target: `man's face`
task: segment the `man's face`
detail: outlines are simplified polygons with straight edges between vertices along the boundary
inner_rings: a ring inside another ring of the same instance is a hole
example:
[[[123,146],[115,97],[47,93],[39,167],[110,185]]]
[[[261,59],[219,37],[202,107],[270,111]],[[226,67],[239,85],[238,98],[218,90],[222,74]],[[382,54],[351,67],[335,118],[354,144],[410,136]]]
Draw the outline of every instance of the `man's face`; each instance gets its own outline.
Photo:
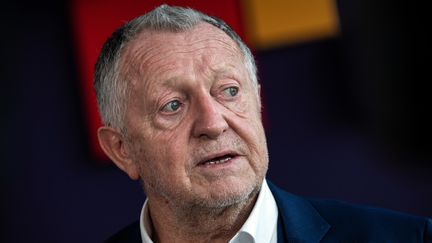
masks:
[[[268,160],[265,136],[261,121],[259,92],[252,84],[247,72],[242,55],[235,43],[225,33],[213,26],[203,22],[191,30],[180,33],[158,32],[143,33],[129,45],[122,59],[122,67],[123,73],[131,85],[131,93],[126,112],[125,123],[128,150],[142,180],[148,197],[182,205],[198,205],[210,207],[226,206],[247,199],[259,188],[267,170]]]

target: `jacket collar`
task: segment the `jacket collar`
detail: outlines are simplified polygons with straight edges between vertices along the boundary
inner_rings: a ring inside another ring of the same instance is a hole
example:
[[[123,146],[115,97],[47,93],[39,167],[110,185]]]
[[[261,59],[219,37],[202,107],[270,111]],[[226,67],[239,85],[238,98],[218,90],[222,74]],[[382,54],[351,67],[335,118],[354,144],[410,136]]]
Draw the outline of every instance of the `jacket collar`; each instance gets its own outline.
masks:
[[[278,242],[290,241],[309,242],[319,242],[329,230],[330,226],[321,216],[317,211],[307,200],[284,191],[272,184],[271,182],[267,181],[269,187],[272,192],[277,204],[279,212],[278,229]]]

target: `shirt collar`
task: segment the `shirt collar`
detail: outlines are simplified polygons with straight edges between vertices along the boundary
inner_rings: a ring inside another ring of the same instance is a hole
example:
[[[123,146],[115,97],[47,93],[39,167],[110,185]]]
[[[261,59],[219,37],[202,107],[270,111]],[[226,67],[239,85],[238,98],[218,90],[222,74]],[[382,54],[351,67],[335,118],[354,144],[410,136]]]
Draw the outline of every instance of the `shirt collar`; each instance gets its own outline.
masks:
[[[249,216],[237,234],[231,239],[229,243],[254,242],[276,242],[277,231],[277,224],[278,212],[275,200],[269,188],[265,179],[264,180],[256,202]],[[146,199],[142,208],[140,218],[140,227],[142,242],[145,243],[154,243],[151,239],[152,231],[151,222],[148,207],[148,200]]]
[[[148,199],[146,199],[142,208],[140,216],[140,226],[141,238],[143,243],[153,243],[152,239],[151,241],[152,230],[150,216],[148,206]]]
[[[278,211],[276,203],[274,198],[269,188],[265,179],[264,180],[261,189],[256,202],[248,218],[237,234],[233,238],[229,243],[254,242],[276,242],[277,231],[277,225]]]

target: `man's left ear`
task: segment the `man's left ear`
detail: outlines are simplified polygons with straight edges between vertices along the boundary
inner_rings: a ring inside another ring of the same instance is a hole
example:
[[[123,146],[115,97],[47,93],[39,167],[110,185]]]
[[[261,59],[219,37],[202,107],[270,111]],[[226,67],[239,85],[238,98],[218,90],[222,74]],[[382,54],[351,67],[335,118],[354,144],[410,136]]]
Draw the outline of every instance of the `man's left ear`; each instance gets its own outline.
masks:
[[[100,145],[106,154],[116,165],[119,168],[127,174],[133,180],[139,179],[139,171],[130,154],[129,148],[127,146],[123,138],[122,134],[113,128],[105,126],[98,129],[98,137]]]

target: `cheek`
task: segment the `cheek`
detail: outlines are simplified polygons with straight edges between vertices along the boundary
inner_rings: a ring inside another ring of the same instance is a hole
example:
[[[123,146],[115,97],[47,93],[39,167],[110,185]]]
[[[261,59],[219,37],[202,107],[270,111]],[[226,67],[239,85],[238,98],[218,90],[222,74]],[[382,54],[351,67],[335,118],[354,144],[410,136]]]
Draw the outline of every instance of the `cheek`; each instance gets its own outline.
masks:
[[[179,129],[180,125],[181,127],[187,113],[187,108],[185,107],[180,108],[182,109],[178,114],[170,116],[159,116],[155,115],[153,119],[153,123],[156,130],[157,129],[163,131],[173,131],[173,132],[178,129]]]
[[[261,115],[258,101],[255,102],[254,97],[250,97],[250,100],[253,100],[253,102],[249,102],[244,106],[247,108],[242,115],[235,117],[239,120],[236,124],[237,131],[249,146],[254,156],[266,156],[266,141],[265,134],[261,119]]]
[[[241,98],[239,102],[233,104],[233,110],[232,110],[235,114],[241,121],[244,125],[245,129],[250,129],[249,133],[251,134],[262,133],[261,130],[263,130],[262,126],[260,106],[259,102],[254,95],[251,94],[246,96],[246,95]]]
[[[256,99],[256,97],[250,92],[245,92],[237,99],[233,101],[224,103],[223,104],[225,107],[227,109],[236,116],[240,118],[252,121],[254,121],[257,117],[259,121],[260,119],[260,106]]]
[[[146,171],[145,173],[157,174],[158,172],[161,176],[168,177],[177,177],[182,176],[186,173],[185,170],[188,160],[187,145],[187,141],[184,134],[182,129],[175,129],[171,131],[160,132],[148,137],[141,145],[141,149],[139,157],[139,162]]]

